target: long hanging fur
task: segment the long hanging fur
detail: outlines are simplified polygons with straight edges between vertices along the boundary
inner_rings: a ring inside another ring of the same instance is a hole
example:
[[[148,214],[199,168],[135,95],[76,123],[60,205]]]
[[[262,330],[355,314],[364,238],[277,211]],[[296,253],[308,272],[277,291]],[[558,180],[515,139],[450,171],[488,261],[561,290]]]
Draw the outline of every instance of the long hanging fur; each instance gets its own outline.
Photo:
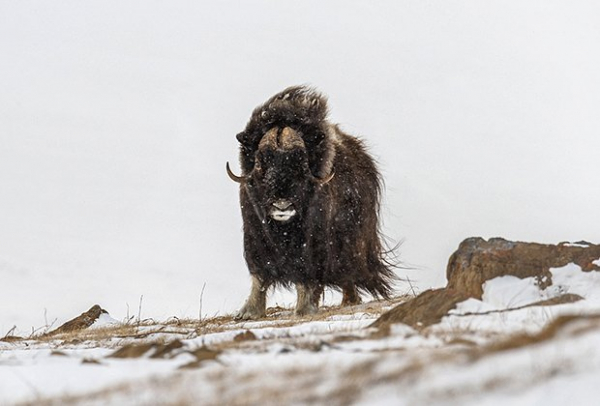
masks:
[[[345,133],[327,120],[328,110],[326,98],[310,87],[295,86],[280,92],[255,109],[244,131],[238,134],[242,175],[250,180],[240,185],[240,197],[244,226],[244,241],[245,257],[251,274],[260,280],[264,286],[300,284],[321,289],[326,286],[345,290],[354,288],[377,297],[390,297],[395,276],[379,231],[379,212],[382,184],[380,175],[373,160],[361,140]],[[302,165],[302,160],[290,162],[288,156],[278,155],[277,143],[281,142],[282,132],[285,127],[302,139],[304,146],[298,153],[300,157],[307,156],[306,172],[293,165]],[[267,215],[270,202],[279,197],[290,197],[299,211],[296,219],[284,224],[273,220]],[[277,169],[263,179],[256,175],[266,165],[276,165]],[[267,142],[260,143],[269,132],[271,160],[265,160]],[[333,173],[333,178],[323,185],[307,180],[325,178]]]

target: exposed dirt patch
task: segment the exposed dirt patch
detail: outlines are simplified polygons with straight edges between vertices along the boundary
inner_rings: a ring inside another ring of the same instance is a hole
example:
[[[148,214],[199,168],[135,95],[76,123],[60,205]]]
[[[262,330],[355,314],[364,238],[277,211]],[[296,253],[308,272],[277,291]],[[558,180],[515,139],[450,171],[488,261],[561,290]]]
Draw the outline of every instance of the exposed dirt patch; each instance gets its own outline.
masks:
[[[194,350],[186,352],[194,356],[196,360],[181,366],[180,368],[183,369],[199,368],[203,365],[205,361],[209,361],[216,360],[218,356],[222,353],[222,351],[208,348],[204,346]]]
[[[445,288],[429,290],[397,306],[381,316],[370,326],[380,328],[379,336],[384,336],[389,333],[389,325],[402,322],[415,328],[423,328],[437,323],[461,302],[469,298],[481,299],[483,292],[483,282],[501,276],[511,275],[520,278],[534,277],[542,290],[552,284],[552,275],[549,269],[562,267],[572,263],[579,265],[585,271],[600,271],[600,267],[594,263],[600,256],[600,246],[584,242],[553,245],[507,241],[501,238],[494,238],[487,241],[480,237],[465,239],[459,246],[458,250],[450,257],[447,269],[448,284]],[[574,302],[584,299],[579,295],[567,293],[550,299],[511,309],[516,310],[533,306],[549,306]],[[498,313],[506,310],[494,310],[487,313]],[[468,316],[473,314],[463,314]]]
[[[257,339],[256,335],[249,330],[246,330],[245,332],[237,334],[234,338],[234,341],[237,342],[248,341],[252,341],[257,340]]]
[[[555,338],[560,335],[567,335],[574,336],[582,334],[591,330],[600,329],[600,315],[572,315],[568,316],[560,316],[547,325],[543,330],[536,334],[519,334],[491,344],[483,348],[478,352],[477,356],[484,356],[493,353],[515,349],[544,342]]]
[[[439,322],[450,310],[455,308],[456,304],[469,298],[458,290],[442,289],[429,290],[410,300],[397,306],[391,310],[385,313],[374,322],[370,327],[384,328],[395,323],[403,323],[416,328],[422,328]]]
[[[174,340],[167,344],[159,343],[150,343],[130,344],[126,345],[109,355],[109,358],[138,358],[146,355],[150,358],[169,358],[175,350],[182,348],[185,345],[179,340]]]

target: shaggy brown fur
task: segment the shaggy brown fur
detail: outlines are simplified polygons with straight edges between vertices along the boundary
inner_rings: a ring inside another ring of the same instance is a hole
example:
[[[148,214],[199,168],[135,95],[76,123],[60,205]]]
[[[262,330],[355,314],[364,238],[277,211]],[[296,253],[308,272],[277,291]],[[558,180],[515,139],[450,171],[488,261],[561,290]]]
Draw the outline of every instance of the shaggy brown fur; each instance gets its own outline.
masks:
[[[311,88],[299,86],[286,89],[255,109],[244,131],[236,136],[240,144],[241,178],[230,173],[230,177],[240,183],[240,198],[244,227],[244,242],[245,256],[253,282],[252,293],[238,317],[255,318],[265,316],[266,290],[273,285],[296,285],[298,293],[297,314],[316,313],[319,298],[325,286],[340,289],[344,292],[344,304],[353,304],[361,301],[358,292],[367,292],[375,296],[389,297],[394,275],[384,249],[378,227],[381,180],[373,159],[368,154],[362,141],[345,133],[327,121],[327,99]]]

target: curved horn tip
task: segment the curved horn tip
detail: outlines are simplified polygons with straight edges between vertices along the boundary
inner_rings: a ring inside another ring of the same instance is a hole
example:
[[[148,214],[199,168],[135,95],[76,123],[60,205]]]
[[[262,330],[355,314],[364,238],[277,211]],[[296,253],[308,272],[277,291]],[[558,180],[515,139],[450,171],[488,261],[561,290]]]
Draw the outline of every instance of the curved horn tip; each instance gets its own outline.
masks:
[[[238,176],[233,173],[230,168],[229,163],[230,162],[226,162],[226,169],[227,173],[231,180],[232,180],[237,183],[241,183],[245,182],[246,179],[243,177]]]
[[[335,173],[333,170],[327,177],[318,179],[318,183],[322,186],[327,184],[328,183],[334,178],[335,174]]]

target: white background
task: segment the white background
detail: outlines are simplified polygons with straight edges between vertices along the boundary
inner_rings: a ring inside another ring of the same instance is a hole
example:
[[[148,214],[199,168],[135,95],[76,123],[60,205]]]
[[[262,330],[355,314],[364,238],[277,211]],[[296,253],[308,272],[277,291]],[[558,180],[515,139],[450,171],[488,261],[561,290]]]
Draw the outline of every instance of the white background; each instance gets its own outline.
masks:
[[[393,241],[403,241],[399,258],[413,270],[403,271],[420,290],[444,284],[446,260],[464,237],[479,236],[554,243],[566,240],[600,241],[600,6],[595,1],[326,1],[279,1],[201,2],[192,1],[0,2],[0,336],[16,324],[22,331],[71,318],[98,302],[118,319],[136,313],[143,294],[142,318],[198,317],[201,287],[206,283],[202,304],[202,315],[226,314],[241,306],[250,286],[242,253],[242,234],[236,186],[225,176],[224,163],[229,159],[237,169],[237,133],[243,128],[253,108],[281,89],[294,84],[312,84],[329,96],[332,121],[341,123],[344,130],[364,138],[380,164],[386,185],[383,213],[384,232]],[[289,303],[292,295],[276,295],[271,303]]]

